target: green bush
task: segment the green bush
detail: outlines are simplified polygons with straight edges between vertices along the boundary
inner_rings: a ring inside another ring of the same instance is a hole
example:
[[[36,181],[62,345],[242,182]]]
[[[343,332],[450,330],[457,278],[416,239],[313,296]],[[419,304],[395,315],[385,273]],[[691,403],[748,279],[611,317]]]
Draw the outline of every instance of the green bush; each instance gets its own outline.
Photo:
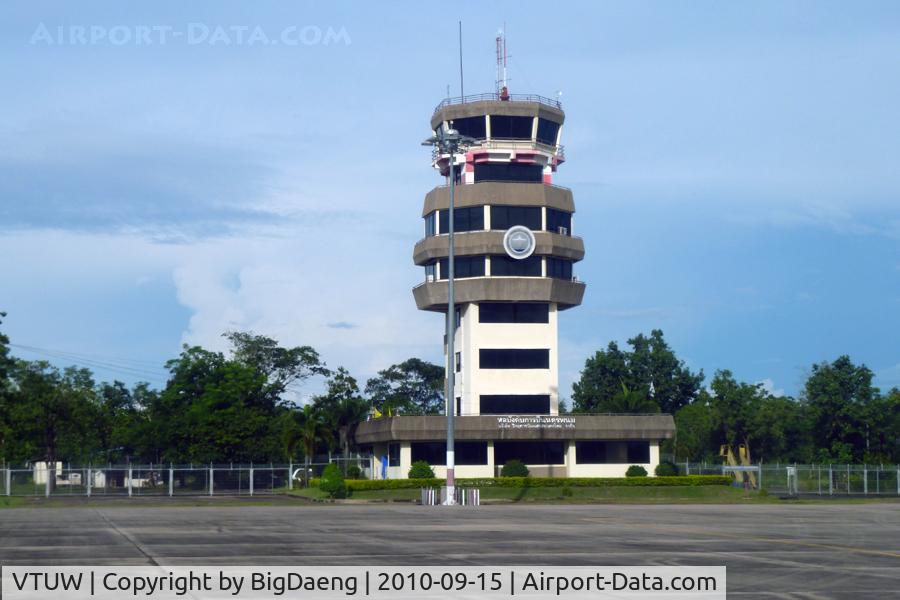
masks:
[[[552,477],[457,478],[456,483],[459,487],[482,488],[493,487],[512,488],[535,487],[658,487],[731,485],[734,480],[732,476],[713,475],[688,475],[690,476],[613,478],[596,478],[578,477],[574,478]],[[357,480],[346,480],[346,487],[350,492],[401,489],[416,489],[426,487],[440,487],[445,485],[445,479],[428,479]],[[321,480],[313,479],[309,485],[318,486]]]
[[[648,474],[645,468],[641,466],[637,465],[630,465],[625,474],[626,478],[639,477],[646,477]]]
[[[677,467],[672,462],[665,461],[658,464],[655,469],[655,476],[678,476],[678,471]]]
[[[435,478],[434,472],[428,462],[421,460],[413,463],[410,468],[408,475],[409,479],[415,479],[419,480],[424,479],[431,479]]]
[[[528,477],[530,473],[526,465],[519,460],[513,459],[506,462],[501,469],[501,477]]]
[[[347,494],[347,487],[343,476],[339,467],[334,464],[328,464],[325,468],[318,484],[319,489],[328,494],[330,498],[345,498]]]
[[[362,470],[358,465],[348,465],[346,472],[346,478],[356,480],[364,478]]]

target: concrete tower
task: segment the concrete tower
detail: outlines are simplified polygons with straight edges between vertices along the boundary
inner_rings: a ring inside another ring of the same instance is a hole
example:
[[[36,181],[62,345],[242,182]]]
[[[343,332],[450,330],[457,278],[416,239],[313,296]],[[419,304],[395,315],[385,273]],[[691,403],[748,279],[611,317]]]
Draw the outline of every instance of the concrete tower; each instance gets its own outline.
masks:
[[[464,152],[453,157],[435,152],[432,165],[445,177],[445,183],[426,194],[423,210],[424,236],[414,247],[414,263],[424,268],[424,282],[412,290],[419,309],[446,313],[448,304],[447,263],[449,242],[447,232],[450,160],[454,160],[457,182],[455,201],[455,290],[457,317],[456,346],[456,415],[558,415],[558,320],[560,312],[580,304],[586,287],[573,273],[573,265],[584,257],[584,242],[573,234],[574,201],[571,190],[553,184],[554,174],[566,158],[560,140],[565,116],[559,101],[534,95],[510,95],[504,85],[498,93],[446,100],[437,106],[431,120],[431,129],[452,128],[477,141]]]

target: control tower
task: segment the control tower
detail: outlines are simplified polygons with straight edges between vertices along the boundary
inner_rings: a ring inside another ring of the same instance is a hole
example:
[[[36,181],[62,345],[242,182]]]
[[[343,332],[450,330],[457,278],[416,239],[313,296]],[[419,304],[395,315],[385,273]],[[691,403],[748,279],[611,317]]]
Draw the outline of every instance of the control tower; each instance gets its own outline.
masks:
[[[566,158],[560,141],[565,117],[560,101],[535,95],[510,95],[505,83],[494,93],[443,100],[437,107],[429,122],[433,131],[453,129],[475,141],[454,157],[435,149],[431,163],[446,180],[427,194],[423,205],[424,237],[415,245],[413,259],[424,271],[424,282],[412,290],[418,309],[446,313],[448,304],[448,221],[450,160],[454,161],[456,178],[454,219],[456,330],[454,344],[456,351],[456,414],[462,416],[489,415],[557,415],[559,411],[558,376],[558,319],[561,312],[581,304],[586,285],[575,276],[574,265],[584,257],[584,241],[574,235],[573,216],[575,209],[571,190],[554,184],[555,174]]]

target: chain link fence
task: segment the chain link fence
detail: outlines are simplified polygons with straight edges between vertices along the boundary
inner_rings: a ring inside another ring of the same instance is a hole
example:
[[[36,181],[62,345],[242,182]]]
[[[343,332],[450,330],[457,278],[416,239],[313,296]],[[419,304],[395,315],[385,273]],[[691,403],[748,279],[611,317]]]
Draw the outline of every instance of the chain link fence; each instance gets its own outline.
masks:
[[[847,496],[900,496],[900,465],[840,464],[829,465],[765,463],[734,468],[720,464],[681,462],[677,464],[680,475],[704,475],[721,474],[734,475],[737,486],[754,474],[757,488],[772,493],[788,495]]]
[[[337,464],[346,474],[353,466],[359,477],[371,477],[371,459],[363,456],[335,457],[308,463],[258,464],[160,465],[155,464],[141,465],[72,466],[59,463],[47,465],[41,462],[19,468],[8,466],[0,468],[0,496],[34,496],[57,497],[71,496],[126,497],[223,496],[248,496],[284,493],[296,486],[301,487],[311,478],[320,476],[327,464]]]

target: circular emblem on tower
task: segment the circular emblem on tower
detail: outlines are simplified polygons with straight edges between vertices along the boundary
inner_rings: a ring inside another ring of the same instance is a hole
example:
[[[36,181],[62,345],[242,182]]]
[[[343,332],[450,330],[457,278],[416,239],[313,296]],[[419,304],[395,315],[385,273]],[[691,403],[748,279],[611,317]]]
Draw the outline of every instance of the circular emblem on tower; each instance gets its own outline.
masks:
[[[531,230],[525,226],[517,225],[507,230],[503,239],[503,245],[505,250],[509,256],[515,259],[524,259],[529,257],[534,252],[535,246],[535,239]]]

